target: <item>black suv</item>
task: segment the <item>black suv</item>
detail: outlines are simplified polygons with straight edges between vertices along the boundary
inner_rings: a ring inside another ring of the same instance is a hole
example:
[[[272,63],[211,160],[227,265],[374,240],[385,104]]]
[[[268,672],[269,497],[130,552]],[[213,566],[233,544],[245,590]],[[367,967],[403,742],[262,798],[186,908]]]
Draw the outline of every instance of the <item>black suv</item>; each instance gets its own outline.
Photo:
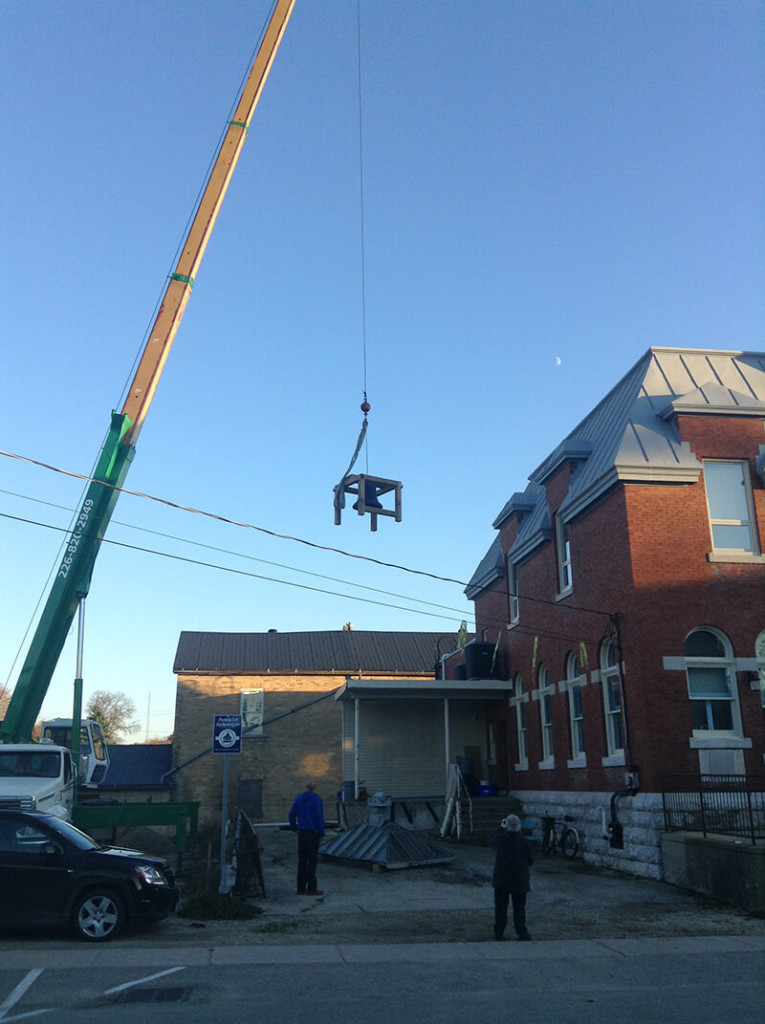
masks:
[[[160,920],[173,911],[178,900],[173,871],[164,859],[125,849],[103,846],[70,824],[52,815],[43,813],[0,810],[0,924],[29,926],[69,926],[80,939],[95,942],[110,939],[117,935],[127,923]]]

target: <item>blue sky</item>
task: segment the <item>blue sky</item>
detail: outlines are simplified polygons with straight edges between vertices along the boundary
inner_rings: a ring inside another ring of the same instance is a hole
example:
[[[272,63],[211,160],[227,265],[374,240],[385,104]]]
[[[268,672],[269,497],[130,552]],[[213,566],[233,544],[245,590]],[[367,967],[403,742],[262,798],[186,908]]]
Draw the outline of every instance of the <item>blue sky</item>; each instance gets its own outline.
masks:
[[[361,1],[361,51],[365,286],[362,292],[358,62],[355,0],[298,0],[263,96],[127,478],[127,487],[284,534],[465,582],[493,539],[492,521],[511,493],[651,345],[761,350],[763,344],[765,11],[759,2],[413,0]],[[0,1],[0,317],[4,357],[0,449],[87,475],[126,383],[269,8],[270,2]],[[322,551],[124,495],[117,505],[109,539],[231,569],[206,567],[109,544],[99,555],[86,614],[85,690],[122,689],[136,701],[141,739],[171,732],[174,694],[173,658],[180,630],[282,631],[342,628],[453,631],[471,611],[460,586]],[[0,601],[0,686],[18,675],[16,657],[58,552],[63,528],[81,493],[77,480],[0,456],[0,521],[5,559]],[[403,481],[403,523],[381,520],[377,532],[348,509],[341,528],[333,524],[332,489],[350,460],[361,424],[365,304],[369,441],[356,469]],[[70,714],[75,637],[68,641],[43,712]],[[275,577],[344,597],[266,581],[247,574]]]

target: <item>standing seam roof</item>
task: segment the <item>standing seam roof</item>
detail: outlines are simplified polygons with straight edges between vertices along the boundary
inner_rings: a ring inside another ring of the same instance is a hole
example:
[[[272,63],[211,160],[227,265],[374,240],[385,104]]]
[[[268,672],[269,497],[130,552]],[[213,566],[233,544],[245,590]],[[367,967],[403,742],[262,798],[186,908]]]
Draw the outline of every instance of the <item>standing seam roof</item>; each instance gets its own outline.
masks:
[[[531,475],[524,495],[534,502],[534,509],[523,516],[510,555],[514,562],[522,560],[550,536],[550,524],[543,481],[565,454],[567,448],[590,446],[590,455],[572,459],[576,464],[568,494],[557,511],[565,521],[571,521],[621,481],[643,483],[683,483],[697,480],[702,467],[687,443],[680,441],[674,413],[765,416],[765,353],[663,348],[651,348]],[[487,572],[487,563],[494,550],[492,545],[464,591],[471,598],[500,577]],[[513,510],[514,496],[494,523],[497,528]]]
[[[333,672],[339,674],[362,672],[414,674],[432,673],[436,662],[439,640],[442,654],[457,647],[457,633],[416,633],[376,631],[339,631],[244,633],[199,632],[181,632],[173,668],[175,674],[202,672],[235,674],[240,673],[290,673]]]

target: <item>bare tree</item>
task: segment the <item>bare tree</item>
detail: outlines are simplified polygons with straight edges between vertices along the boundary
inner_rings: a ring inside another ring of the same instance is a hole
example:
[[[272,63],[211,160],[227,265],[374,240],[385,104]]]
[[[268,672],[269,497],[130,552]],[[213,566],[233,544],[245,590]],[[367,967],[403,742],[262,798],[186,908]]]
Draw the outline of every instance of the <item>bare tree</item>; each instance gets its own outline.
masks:
[[[96,721],[101,725],[107,743],[116,743],[122,734],[132,734],[140,729],[140,723],[134,721],[136,713],[136,704],[124,692],[99,690],[92,694],[86,706],[85,717]]]

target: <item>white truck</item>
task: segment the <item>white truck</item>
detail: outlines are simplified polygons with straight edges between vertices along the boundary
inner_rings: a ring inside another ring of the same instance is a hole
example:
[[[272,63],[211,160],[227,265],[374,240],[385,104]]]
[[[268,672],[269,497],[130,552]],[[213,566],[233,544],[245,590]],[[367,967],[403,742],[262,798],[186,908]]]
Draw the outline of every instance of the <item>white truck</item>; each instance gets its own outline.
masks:
[[[48,743],[0,744],[0,809],[39,810],[69,820],[75,796],[75,785],[76,779],[72,755],[67,748]]]
[[[76,770],[71,751],[72,719],[57,719],[43,723],[41,743],[0,744],[0,808],[44,811],[69,820],[76,795],[77,779],[82,787],[95,788],[105,777],[109,762],[109,755],[100,724],[90,720],[82,721],[79,765]]]

